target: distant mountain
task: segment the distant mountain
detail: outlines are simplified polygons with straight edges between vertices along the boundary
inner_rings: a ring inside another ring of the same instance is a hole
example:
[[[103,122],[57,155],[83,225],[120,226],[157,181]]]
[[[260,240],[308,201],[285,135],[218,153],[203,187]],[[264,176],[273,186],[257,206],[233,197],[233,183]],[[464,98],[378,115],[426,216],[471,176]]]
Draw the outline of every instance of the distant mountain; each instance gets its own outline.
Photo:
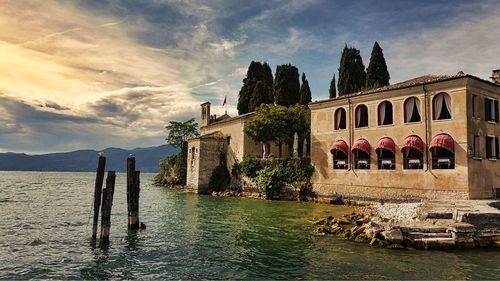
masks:
[[[78,150],[78,151],[59,153],[55,153],[36,155],[29,155],[22,153],[0,153],[0,170],[7,171],[62,171],[91,172],[96,171],[99,151],[93,150]],[[136,170],[143,172],[158,172],[159,166],[159,159],[179,152],[179,149],[168,145],[163,145],[157,147],[139,148],[128,150],[117,148],[108,148],[103,151],[106,157],[106,170],[113,170],[119,172],[126,172],[126,159],[131,154],[135,155],[136,159]]]

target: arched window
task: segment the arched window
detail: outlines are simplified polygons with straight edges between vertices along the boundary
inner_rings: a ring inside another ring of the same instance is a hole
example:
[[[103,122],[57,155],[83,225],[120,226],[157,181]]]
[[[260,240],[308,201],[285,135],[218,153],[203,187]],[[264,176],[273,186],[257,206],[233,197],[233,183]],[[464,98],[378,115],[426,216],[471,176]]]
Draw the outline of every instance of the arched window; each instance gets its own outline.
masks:
[[[352,153],[354,157],[355,169],[370,169],[370,153],[371,147],[369,143],[366,139],[361,138],[355,141],[352,147]]]
[[[400,145],[403,156],[403,169],[423,169],[423,158],[424,146],[423,142],[421,138],[415,135],[407,136],[401,145]]]
[[[420,101],[418,98],[414,97],[410,97],[405,100],[404,105],[404,119],[405,123],[418,122],[422,121],[421,120],[420,105]]]
[[[436,120],[451,119],[451,99],[450,95],[444,92],[441,92],[434,96],[432,106],[433,104],[433,120]]]
[[[347,169],[348,167],[348,153],[349,149],[347,143],[342,140],[338,140],[330,147],[330,151],[333,157],[333,168],[336,169]]]
[[[366,105],[361,104],[356,107],[355,114],[355,127],[357,128],[368,127],[368,110]]]
[[[392,103],[388,101],[384,101],[378,105],[378,125],[389,125],[393,124],[393,110]]]
[[[339,130],[346,129],[346,112],[344,108],[338,108],[335,112],[335,116],[334,120],[335,124],[335,130]]]
[[[387,137],[382,137],[378,142],[375,150],[377,154],[378,158],[378,169],[388,169],[392,170],[395,169],[395,148],[396,146],[394,142],[391,138]]]
[[[432,169],[455,169],[454,145],[454,141],[452,137],[447,134],[443,133],[435,136],[432,140],[429,146],[432,156]]]

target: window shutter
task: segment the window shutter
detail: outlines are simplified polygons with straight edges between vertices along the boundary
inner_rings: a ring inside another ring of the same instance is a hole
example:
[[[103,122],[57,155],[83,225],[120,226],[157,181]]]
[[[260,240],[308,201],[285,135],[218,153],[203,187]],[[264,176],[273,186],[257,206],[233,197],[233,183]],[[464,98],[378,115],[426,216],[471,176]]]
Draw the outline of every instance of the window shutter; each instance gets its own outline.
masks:
[[[499,105],[498,100],[495,100],[494,103],[495,116],[495,120],[493,121],[498,122],[499,120],[499,107],[498,107]]]
[[[496,153],[495,157],[496,159],[500,159],[499,144],[499,138],[497,137],[495,137],[495,153]]]
[[[491,141],[490,137],[486,136],[486,156],[487,158],[491,158]]]
[[[485,119],[486,121],[490,121],[491,117],[491,100],[487,98],[485,98],[485,104],[484,102],[485,108]]]

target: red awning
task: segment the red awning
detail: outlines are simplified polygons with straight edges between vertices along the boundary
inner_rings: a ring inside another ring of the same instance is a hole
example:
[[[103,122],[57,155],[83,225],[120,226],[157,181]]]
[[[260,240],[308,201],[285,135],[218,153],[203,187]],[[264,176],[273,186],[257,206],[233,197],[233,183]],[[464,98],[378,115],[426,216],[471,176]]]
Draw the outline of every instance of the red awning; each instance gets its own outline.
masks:
[[[421,153],[424,153],[424,144],[421,138],[415,135],[411,135],[406,138],[400,146],[401,151],[402,150],[407,147],[410,147],[418,149]]]
[[[337,140],[336,142],[331,145],[330,150],[331,153],[334,153],[334,150],[339,150],[345,154],[347,155],[349,150],[348,146],[346,142],[342,140]]]
[[[355,141],[352,147],[352,151],[353,153],[355,149],[359,149],[369,154],[370,154],[370,149],[371,147],[369,143],[369,142],[365,139],[362,138]]]
[[[396,146],[394,142],[391,138],[387,137],[382,137],[378,142],[375,150],[377,151],[380,149],[386,149],[392,152],[393,153],[395,153],[395,148]]]
[[[444,134],[439,134],[434,137],[431,142],[429,146],[429,148],[438,147],[442,147],[450,151],[450,152],[454,152],[454,141],[452,137],[450,135],[446,134],[442,133]]]

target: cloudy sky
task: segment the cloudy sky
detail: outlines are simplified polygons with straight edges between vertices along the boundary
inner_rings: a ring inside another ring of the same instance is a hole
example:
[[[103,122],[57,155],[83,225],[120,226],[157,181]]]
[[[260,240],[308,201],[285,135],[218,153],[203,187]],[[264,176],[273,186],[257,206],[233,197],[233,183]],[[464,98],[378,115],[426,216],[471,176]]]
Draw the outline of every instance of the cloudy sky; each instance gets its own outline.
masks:
[[[367,66],[372,45],[377,40],[383,48],[393,83],[425,74],[454,74],[460,70],[487,79],[493,69],[500,68],[500,0],[470,1],[427,0],[423,1],[331,0],[259,0],[253,1],[231,0],[80,0],[0,0],[0,151],[39,153],[87,148],[101,149],[109,146],[129,148],[163,144],[165,135],[164,126],[171,120],[183,120],[199,116],[199,104],[207,100],[212,102],[215,113],[223,113],[221,102],[227,94],[230,115],[236,114],[237,95],[250,60],[268,61],[274,71],[277,64],[291,63],[307,74],[314,100],[326,99],[331,76],[337,72],[341,50],[345,44],[359,48]]]

